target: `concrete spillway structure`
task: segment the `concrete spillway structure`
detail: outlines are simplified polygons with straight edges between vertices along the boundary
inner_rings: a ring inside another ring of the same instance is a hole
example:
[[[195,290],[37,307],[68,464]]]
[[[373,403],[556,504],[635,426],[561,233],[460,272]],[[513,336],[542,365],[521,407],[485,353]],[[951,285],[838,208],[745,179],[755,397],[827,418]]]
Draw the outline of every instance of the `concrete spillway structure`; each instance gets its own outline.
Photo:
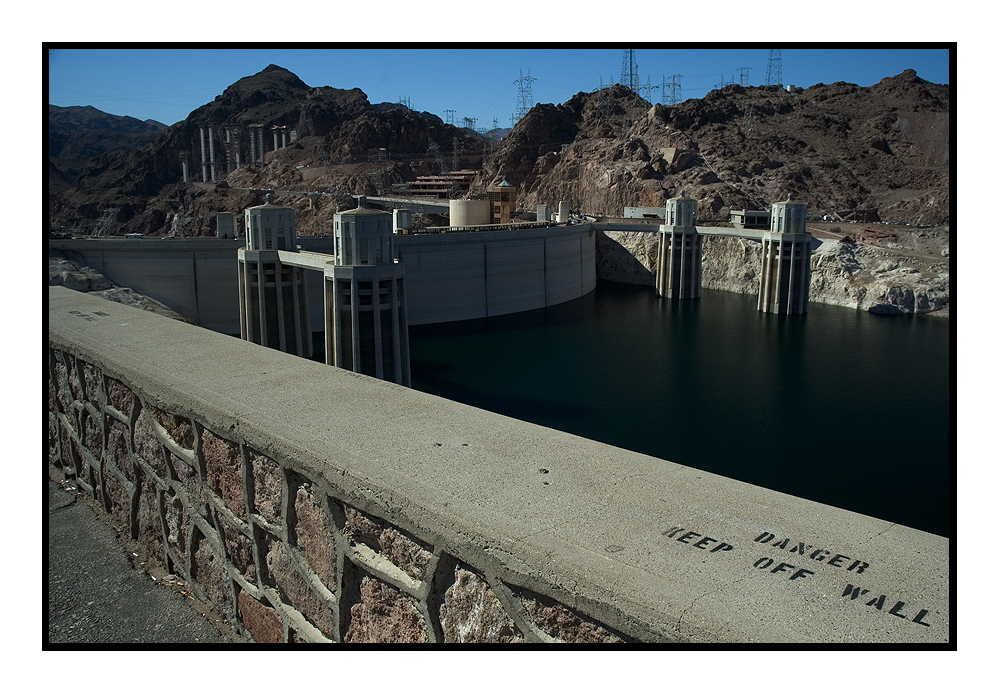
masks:
[[[304,273],[302,268],[283,263],[278,253],[296,250],[294,209],[274,205],[270,194],[266,204],[250,208],[245,211],[245,226],[247,237],[247,247],[238,250],[239,279],[240,333],[242,339],[308,358],[312,356],[311,331],[308,318]]]
[[[333,264],[327,264],[324,269],[324,305],[326,362],[342,368],[406,386],[410,386],[410,370],[406,298],[403,265],[394,261],[391,247],[393,216],[387,212],[359,208],[334,215],[335,253]]]
[[[701,298],[702,262],[702,238],[696,227],[697,201],[682,195],[667,201],[665,211],[665,224],[659,228],[659,254],[656,279],[656,291],[659,296],[668,298],[687,299]]]
[[[789,200],[772,204],[770,231],[762,235],[763,253],[760,288],[758,298],[758,310],[768,313],[791,314],[807,313],[811,267],[811,249],[812,235],[805,229],[806,215],[806,204],[791,201],[789,195]]]

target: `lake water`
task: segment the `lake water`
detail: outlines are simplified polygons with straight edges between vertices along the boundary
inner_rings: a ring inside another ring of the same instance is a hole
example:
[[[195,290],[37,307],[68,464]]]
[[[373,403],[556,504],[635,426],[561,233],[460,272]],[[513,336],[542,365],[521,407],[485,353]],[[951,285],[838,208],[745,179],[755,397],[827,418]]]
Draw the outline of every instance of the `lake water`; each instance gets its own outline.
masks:
[[[660,300],[651,289],[601,282],[591,295],[558,306],[510,316],[410,328],[412,388],[495,412],[736,479],[950,537],[953,514],[950,378],[950,319],[921,316],[880,316],[812,303],[806,316],[780,316],[757,313],[755,296],[705,290],[700,301]]]

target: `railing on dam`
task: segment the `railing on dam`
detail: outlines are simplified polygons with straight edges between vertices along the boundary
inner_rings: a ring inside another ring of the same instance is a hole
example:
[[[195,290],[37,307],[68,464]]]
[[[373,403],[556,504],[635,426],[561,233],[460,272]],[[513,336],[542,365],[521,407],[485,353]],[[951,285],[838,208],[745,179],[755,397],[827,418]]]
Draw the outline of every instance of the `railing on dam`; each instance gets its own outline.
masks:
[[[591,642],[950,643],[949,540],[512,419],[273,350],[56,286],[50,290],[48,322],[48,461],[104,505],[114,520],[227,617],[245,637],[262,642]]]

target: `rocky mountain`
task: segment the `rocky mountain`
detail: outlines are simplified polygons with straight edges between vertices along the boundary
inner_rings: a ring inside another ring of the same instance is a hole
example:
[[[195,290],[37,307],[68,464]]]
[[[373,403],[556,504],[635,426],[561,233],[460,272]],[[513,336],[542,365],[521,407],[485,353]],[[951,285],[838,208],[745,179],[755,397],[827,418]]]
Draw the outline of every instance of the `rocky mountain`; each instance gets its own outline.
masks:
[[[526,208],[557,200],[572,200],[574,208],[590,213],[620,215],[624,206],[658,206],[681,191],[699,200],[700,220],[727,219],[730,209],[767,209],[772,201],[785,199],[788,194],[808,204],[811,214],[828,214],[846,220],[941,224],[949,220],[950,186],[950,87],[928,83],[909,70],[867,88],[844,83],[790,90],[732,85],[674,106],[650,106],[620,84],[594,94],[578,94],[562,106],[538,105],[519,123],[498,152],[485,166],[481,180],[487,182],[503,175],[519,186],[520,200]]]
[[[699,219],[724,221],[732,208],[764,209],[789,195],[808,204],[811,214],[854,220],[946,225],[950,207],[950,87],[930,84],[908,70],[868,88],[842,83],[789,90],[731,85],[674,106],[651,105],[622,85],[576,95],[562,105],[538,104],[499,142],[397,104],[371,104],[359,88],[309,87],[288,70],[273,65],[228,87],[221,95],[137,148],[102,153],[80,165],[77,178],[50,166],[50,216],[54,230],[91,228],[109,207],[120,210],[110,233],[140,232],[152,235],[213,235],[216,211],[237,211],[263,201],[264,190],[276,190],[280,202],[296,207],[299,233],[327,233],[335,212],[350,204],[349,194],[389,193],[394,185],[448,169],[481,168],[472,190],[479,193],[504,177],[519,189],[519,206],[530,211],[538,204],[570,200],[574,208],[590,214],[620,215],[624,206],[659,206],[682,191],[699,200]],[[201,183],[201,127],[214,128],[218,184]],[[245,166],[250,152],[247,125],[264,126],[266,155],[261,166]],[[270,129],[276,125],[296,132],[296,142],[274,151]],[[181,154],[189,157],[192,183],[182,184]],[[306,190],[329,192],[313,207],[302,194]],[[239,151],[244,165],[236,169],[234,152]]]
[[[167,126],[154,120],[141,121],[135,118],[109,114],[90,106],[59,107],[49,104],[48,109],[48,156],[50,167],[57,185],[63,182],[69,183],[88,159],[111,151],[135,148],[146,143]]]
[[[91,230],[106,209],[117,208],[118,213],[109,233],[194,236],[215,234],[215,213],[224,210],[238,212],[248,205],[263,203],[264,189],[332,191],[356,194],[388,192],[389,186],[443,168],[437,161],[448,155],[448,165],[479,166],[483,138],[406,108],[374,109],[360,88],[310,87],[286,69],[271,65],[258,73],[235,82],[213,101],[193,111],[185,120],[167,128],[141,147],[101,154],[84,163],[72,185],[50,185],[50,225],[54,231]],[[201,182],[201,128],[214,128],[218,185]],[[249,125],[263,126],[265,155],[263,167],[234,166],[237,150],[245,164],[250,157]],[[296,141],[290,146],[274,150],[271,129],[274,125],[296,133]],[[189,156],[191,184],[183,184],[181,154]],[[303,219],[301,226],[303,233],[324,227],[319,219]],[[338,206],[325,203],[318,217],[327,221]],[[50,171],[50,181],[58,179],[60,171]]]

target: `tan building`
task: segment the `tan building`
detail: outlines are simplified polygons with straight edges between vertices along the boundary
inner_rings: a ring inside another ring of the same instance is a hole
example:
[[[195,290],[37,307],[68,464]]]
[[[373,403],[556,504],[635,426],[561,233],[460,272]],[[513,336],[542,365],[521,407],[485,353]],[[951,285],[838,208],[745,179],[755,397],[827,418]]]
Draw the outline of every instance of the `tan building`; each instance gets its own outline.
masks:
[[[517,189],[504,179],[495,187],[489,190],[486,194],[487,199],[491,201],[493,210],[492,216],[494,224],[501,224],[510,222],[512,220],[516,210],[517,194]]]

